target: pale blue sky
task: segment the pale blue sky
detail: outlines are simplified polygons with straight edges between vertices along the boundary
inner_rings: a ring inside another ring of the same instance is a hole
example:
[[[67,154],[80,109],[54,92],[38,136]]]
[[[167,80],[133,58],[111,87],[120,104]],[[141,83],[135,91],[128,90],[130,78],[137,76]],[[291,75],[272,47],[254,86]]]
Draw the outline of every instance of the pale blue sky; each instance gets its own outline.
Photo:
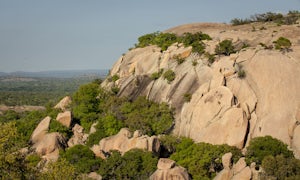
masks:
[[[300,0],[184,0],[98,0],[0,0],[0,71],[10,72],[11,71],[33,71],[56,70],[85,69],[107,69],[111,67],[123,53],[127,52],[129,48],[133,46],[139,36],[156,31],[162,31],[178,25],[195,22],[221,22],[229,23],[231,19],[238,17],[245,18],[257,13],[263,13],[268,11],[285,13],[291,10],[300,10]]]

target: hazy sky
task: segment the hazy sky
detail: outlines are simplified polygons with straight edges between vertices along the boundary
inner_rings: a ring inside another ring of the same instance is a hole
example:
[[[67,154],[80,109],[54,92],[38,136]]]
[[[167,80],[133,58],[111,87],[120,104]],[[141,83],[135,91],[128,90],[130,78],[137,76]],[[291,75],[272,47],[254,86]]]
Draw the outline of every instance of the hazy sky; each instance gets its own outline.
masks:
[[[116,62],[118,58],[137,42],[137,38],[142,35],[156,31],[162,31],[178,25],[195,22],[221,22],[229,23],[231,19],[238,17],[245,18],[257,13],[263,13],[268,11],[285,13],[291,10],[300,10],[300,0],[184,0],[76,0],[0,0],[0,71],[10,72],[11,71],[32,71],[55,70],[84,69],[108,69]]]

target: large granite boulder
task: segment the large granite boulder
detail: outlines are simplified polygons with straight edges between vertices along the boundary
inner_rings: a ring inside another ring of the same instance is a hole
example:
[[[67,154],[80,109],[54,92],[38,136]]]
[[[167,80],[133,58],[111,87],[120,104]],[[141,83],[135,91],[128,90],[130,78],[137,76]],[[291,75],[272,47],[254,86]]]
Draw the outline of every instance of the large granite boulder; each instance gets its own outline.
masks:
[[[158,137],[154,136],[150,137],[146,135],[142,135],[140,131],[135,131],[133,135],[127,128],[122,128],[118,134],[105,138],[102,139],[99,143],[99,145],[94,145],[92,148],[93,152],[94,150],[95,155],[102,157],[103,152],[106,153],[110,152],[112,150],[116,150],[123,154],[128,151],[132,149],[142,149],[153,152],[154,153],[159,153],[160,149],[160,143]]]
[[[72,124],[72,116],[71,111],[64,111],[66,112],[58,113],[58,114],[56,118],[57,121],[60,122],[60,123],[68,128],[70,128],[70,127]]]
[[[59,103],[54,106],[54,108],[58,109],[62,109],[60,110],[64,111],[69,108],[69,107],[72,102],[71,97],[69,96],[67,96],[62,99],[61,100]]]

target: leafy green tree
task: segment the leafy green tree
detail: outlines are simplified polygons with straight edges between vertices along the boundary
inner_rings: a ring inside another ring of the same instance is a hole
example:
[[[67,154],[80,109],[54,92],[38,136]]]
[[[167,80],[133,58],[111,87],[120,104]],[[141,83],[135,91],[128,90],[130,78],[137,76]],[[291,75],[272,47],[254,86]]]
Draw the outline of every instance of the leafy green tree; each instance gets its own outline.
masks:
[[[300,176],[300,160],[298,160],[292,157],[288,157],[288,158],[281,154],[276,156],[269,155],[265,157],[264,158],[262,162],[262,167],[266,175],[270,176],[275,177],[279,180],[283,180],[287,178],[287,177],[291,177],[289,178]]]
[[[176,161],[180,165],[188,169],[189,174],[191,174],[193,179],[210,179],[214,177],[216,172],[220,171],[223,169],[222,165],[221,158],[224,154],[228,152],[232,152],[233,156],[233,160],[236,162],[241,156],[240,150],[234,147],[231,147],[227,145],[213,145],[206,143],[199,143],[195,144],[191,139],[183,138],[180,143],[176,145],[176,151],[169,157]]]
[[[20,179],[24,176],[22,172],[24,171],[23,163],[23,159],[20,153],[17,151],[20,146],[18,146],[17,141],[18,136],[17,131],[15,124],[15,122],[9,122],[7,123],[0,123],[1,128],[0,129],[0,178],[3,179]]]
[[[136,130],[141,130],[145,134],[151,135],[158,134],[162,134],[167,132],[172,126],[174,120],[172,111],[166,103],[159,104],[148,100],[144,97],[138,97],[135,101],[131,102],[124,102],[121,108],[121,111],[124,117],[124,123],[126,127],[133,131]]]
[[[72,133],[71,129],[70,129],[63,125],[59,122],[55,120],[51,120],[50,123],[49,132],[57,132],[61,133],[64,137],[68,139],[69,138],[71,137],[73,133]]]
[[[95,144],[98,144],[99,142],[102,138],[117,134],[119,131],[124,125],[123,126],[123,121],[117,119],[114,115],[110,114],[107,115],[99,118],[98,121],[97,125],[95,127],[97,131],[94,133],[90,134],[86,145],[91,146]]]
[[[92,112],[98,111],[99,101],[97,98],[97,97],[99,93],[99,85],[94,83],[89,83],[91,84],[88,84],[80,86],[79,90],[74,94],[72,99],[73,105],[73,113],[75,118],[79,118],[79,119]]]
[[[219,55],[223,54],[227,56],[235,52],[234,47],[231,40],[224,40],[222,41],[217,45],[215,49],[215,53]]]
[[[250,142],[249,147],[248,145],[247,150],[246,157],[248,162],[255,162],[260,165],[265,157],[270,155],[275,157],[276,156],[281,154],[285,157],[293,157],[293,155],[292,151],[288,150],[287,145],[282,142],[279,140],[270,136],[264,136],[266,137],[261,137],[253,138]]]
[[[165,69],[161,69],[157,72],[153,72],[155,73],[151,74],[150,78],[153,80],[156,80],[160,78],[164,70]]]
[[[65,159],[64,158],[60,158],[57,162],[50,162],[48,166],[47,167],[47,171],[42,172],[39,178],[37,179],[46,180],[73,180],[77,178],[75,167]]]
[[[107,158],[104,164],[100,168],[98,172],[101,174],[103,179],[147,179],[156,169],[156,167],[158,160],[151,152],[147,152],[139,149],[134,149],[127,152],[122,156],[117,152],[116,151],[112,152],[111,156]]]
[[[87,173],[93,171],[98,170],[99,167],[101,163],[101,159],[100,158],[96,158],[94,154],[89,148],[89,147],[82,145],[76,145],[72,147],[67,149],[65,152],[63,151],[60,152],[61,157],[65,159],[71,164],[73,165],[77,172],[83,173]]]

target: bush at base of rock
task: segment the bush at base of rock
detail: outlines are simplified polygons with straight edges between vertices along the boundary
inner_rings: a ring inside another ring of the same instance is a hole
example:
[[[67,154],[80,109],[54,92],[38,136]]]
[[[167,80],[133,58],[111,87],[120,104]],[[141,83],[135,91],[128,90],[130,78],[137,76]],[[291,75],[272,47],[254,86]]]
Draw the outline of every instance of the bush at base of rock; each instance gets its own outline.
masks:
[[[281,154],[285,157],[293,157],[293,152],[289,150],[288,151],[287,145],[282,142],[279,140],[270,136],[264,136],[266,137],[261,137],[253,138],[250,142],[249,146],[247,147],[247,151],[246,156],[248,163],[251,162],[256,162],[259,166],[264,158],[265,157],[270,155],[272,156],[276,156]]]
[[[275,177],[279,180],[284,179],[288,177],[291,179],[295,178],[296,180],[300,175],[300,160],[298,160],[294,158],[287,158],[282,155],[273,156],[269,155],[270,156],[266,156],[262,161],[262,167],[266,175],[271,177]]]
[[[158,160],[151,152],[147,152],[142,150],[135,149],[125,153],[122,157],[118,151],[113,151],[110,157],[108,157],[100,167],[98,173],[101,174],[103,179],[148,179],[152,173],[156,170],[156,167]]]
[[[102,159],[98,158],[96,158],[94,154],[87,146],[81,145],[76,145],[66,150],[65,152],[61,151],[60,154],[61,158],[65,158],[68,162],[74,166],[77,172],[84,173],[88,173],[97,170],[102,162]]]
[[[95,144],[98,144],[101,139],[103,138],[117,134],[122,127],[124,126],[122,121],[117,119],[114,115],[110,114],[109,114],[104,117],[98,119],[98,122],[96,126],[94,127],[98,130],[94,133],[90,134],[86,145],[91,146]]]
[[[232,152],[233,156],[233,161],[236,162],[242,155],[240,150],[235,147],[233,147],[226,145],[214,145],[206,143],[199,143],[195,144],[191,139],[183,138],[180,143],[176,145],[176,152],[169,157],[182,167],[186,168],[193,179],[210,179],[214,177],[216,173],[222,170],[223,168],[221,160],[223,155],[228,152]]]

